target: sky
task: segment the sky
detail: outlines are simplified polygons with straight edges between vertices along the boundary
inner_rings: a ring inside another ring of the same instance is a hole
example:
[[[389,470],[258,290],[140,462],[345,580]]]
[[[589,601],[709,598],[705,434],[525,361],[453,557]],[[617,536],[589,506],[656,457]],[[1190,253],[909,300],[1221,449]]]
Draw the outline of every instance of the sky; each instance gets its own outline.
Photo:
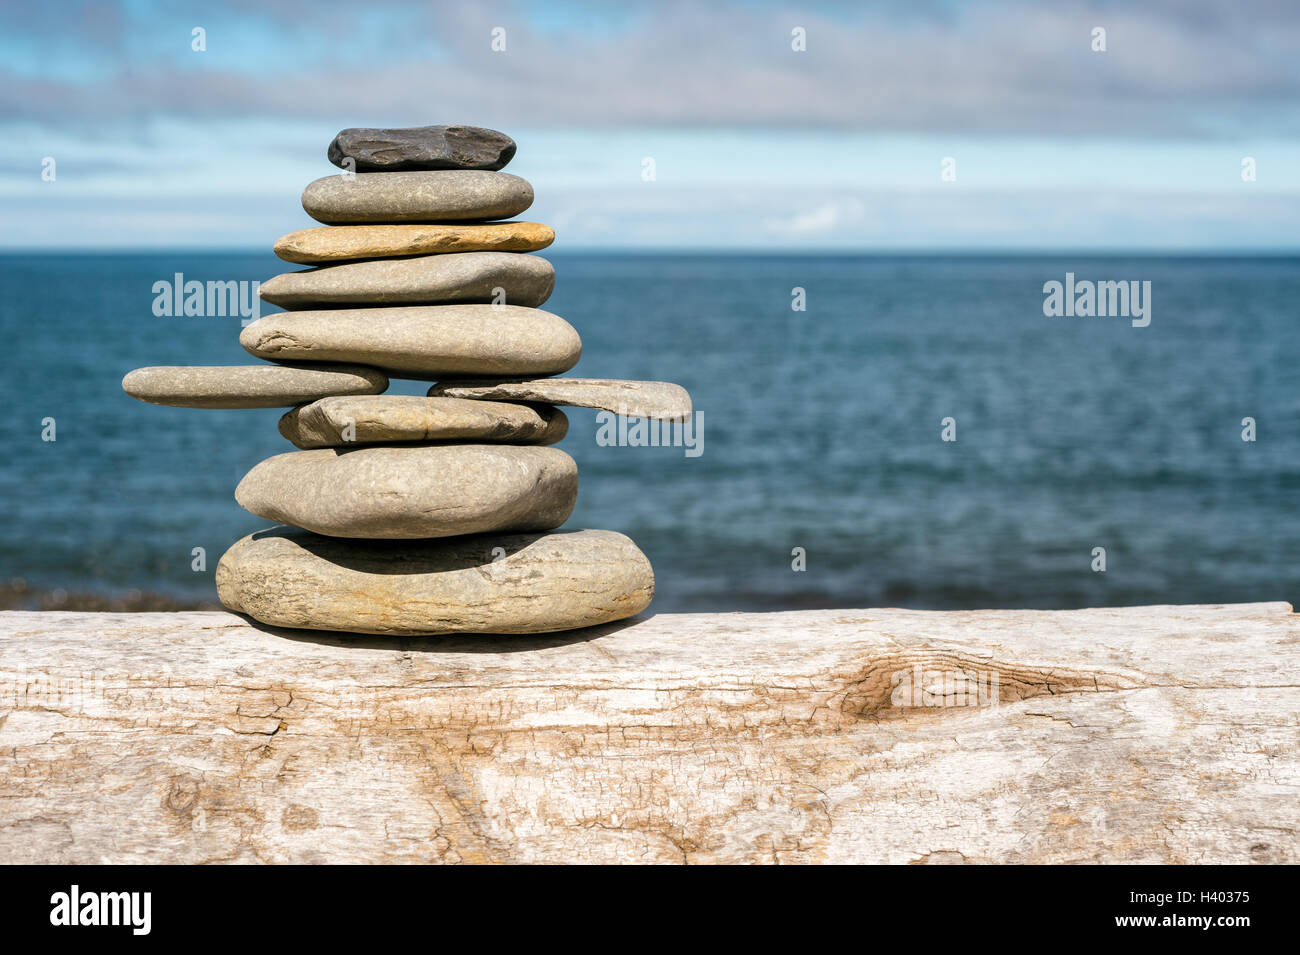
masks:
[[[298,202],[307,183],[338,171],[324,158],[328,143],[342,127],[457,123],[501,129],[519,144],[508,170],[531,181],[537,198],[523,218],[554,225],[557,250],[635,249],[949,251],[1297,251],[1300,241],[1300,6],[1292,0],[999,0],[812,3],[411,2],[307,0],[227,0],[223,3],[66,1],[0,7],[0,247],[11,249],[267,249],[278,235],[313,225]]]

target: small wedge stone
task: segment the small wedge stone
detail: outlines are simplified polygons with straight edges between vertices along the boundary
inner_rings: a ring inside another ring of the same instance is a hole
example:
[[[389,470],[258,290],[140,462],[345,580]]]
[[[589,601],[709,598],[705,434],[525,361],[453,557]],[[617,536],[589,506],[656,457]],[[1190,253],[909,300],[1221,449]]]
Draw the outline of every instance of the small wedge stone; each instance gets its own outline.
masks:
[[[445,396],[477,400],[542,402],[555,405],[585,407],[606,410],[623,416],[667,420],[685,420],[692,415],[692,405],[689,393],[679,385],[666,382],[576,378],[548,378],[544,379],[497,381],[440,381],[429,389],[429,396]]]

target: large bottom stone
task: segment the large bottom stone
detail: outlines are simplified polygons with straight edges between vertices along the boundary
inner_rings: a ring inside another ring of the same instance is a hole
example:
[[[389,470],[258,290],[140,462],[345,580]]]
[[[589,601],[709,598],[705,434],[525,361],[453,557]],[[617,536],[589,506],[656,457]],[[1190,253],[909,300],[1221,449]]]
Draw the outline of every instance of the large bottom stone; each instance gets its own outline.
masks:
[[[356,541],[322,537],[297,528],[277,527],[238,540],[222,557],[216,571],[217,592],[224,606],[272,626],[411,636],[459,633],[544,633],[596,625],[634,616],[649,605],[655,588],[651,563],[629,538],[613,531],[589,530],[519,535],[479,535],[435,541]]]

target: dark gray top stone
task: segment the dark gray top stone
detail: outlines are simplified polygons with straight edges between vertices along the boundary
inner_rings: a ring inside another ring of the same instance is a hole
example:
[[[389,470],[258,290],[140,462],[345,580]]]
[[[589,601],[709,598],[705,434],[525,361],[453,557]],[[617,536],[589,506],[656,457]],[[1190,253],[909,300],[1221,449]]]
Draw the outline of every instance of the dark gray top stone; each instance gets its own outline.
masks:
[[[516,144],[511,138],[497,131],[472,126],[445,125],[408,128],[350,128],[341,131],[330,144],[327,155],[330,162],[345,169],[345,159],[349,157],[355,161],[355,171],[381,171],[464,169],[499,170],[508,164],[516,152]]]

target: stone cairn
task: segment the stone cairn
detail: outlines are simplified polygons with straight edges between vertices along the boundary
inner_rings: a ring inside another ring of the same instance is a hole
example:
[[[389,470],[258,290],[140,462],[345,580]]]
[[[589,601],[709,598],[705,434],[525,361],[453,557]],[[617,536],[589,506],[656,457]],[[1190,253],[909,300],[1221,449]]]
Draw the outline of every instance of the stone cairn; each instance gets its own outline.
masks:
[[[236,501],[255,515],[282,524],[241,539],[223,555],[215,572],[219,598],[230,609],[275,626],[403,635],[550,632],[605,623],[635,615],[651,603],[655,581],[649,561],[627,536],[608,530],[556,531],[576,505],[577,467],[571,456],[552,446],[566,435],[569,423],[557,404],[602,409],[626,416],[675,421],[691,416],[690,396],[677,384],[560,377],[580,359],[580,336],[565,320],[539,308],[553,291],[554,268],[534,251],[548,247],[555,235],[545,224],[503,220],[527,210],[534,197],[529,182],[501,171],[517,147],[502,133],[473,127],[436,126],[410,129],[347,129],[330,144],[327,157],[346,172],[308,185],[301,200],[308,215],[326,225],[286,234],[273,247],[280,259],[314,267],[278,275],[261,285],[261,298],[286,310],[253,321],[239,337],[247,352],[272,364],[224,367],[152,367],[131,371],[122,382],[128,395],[155,404],[200,408],[288,407],[278,430],[299,449],[261,461],[238,483]],[[390,377],[434,381],[427,397],[384,395]]]

